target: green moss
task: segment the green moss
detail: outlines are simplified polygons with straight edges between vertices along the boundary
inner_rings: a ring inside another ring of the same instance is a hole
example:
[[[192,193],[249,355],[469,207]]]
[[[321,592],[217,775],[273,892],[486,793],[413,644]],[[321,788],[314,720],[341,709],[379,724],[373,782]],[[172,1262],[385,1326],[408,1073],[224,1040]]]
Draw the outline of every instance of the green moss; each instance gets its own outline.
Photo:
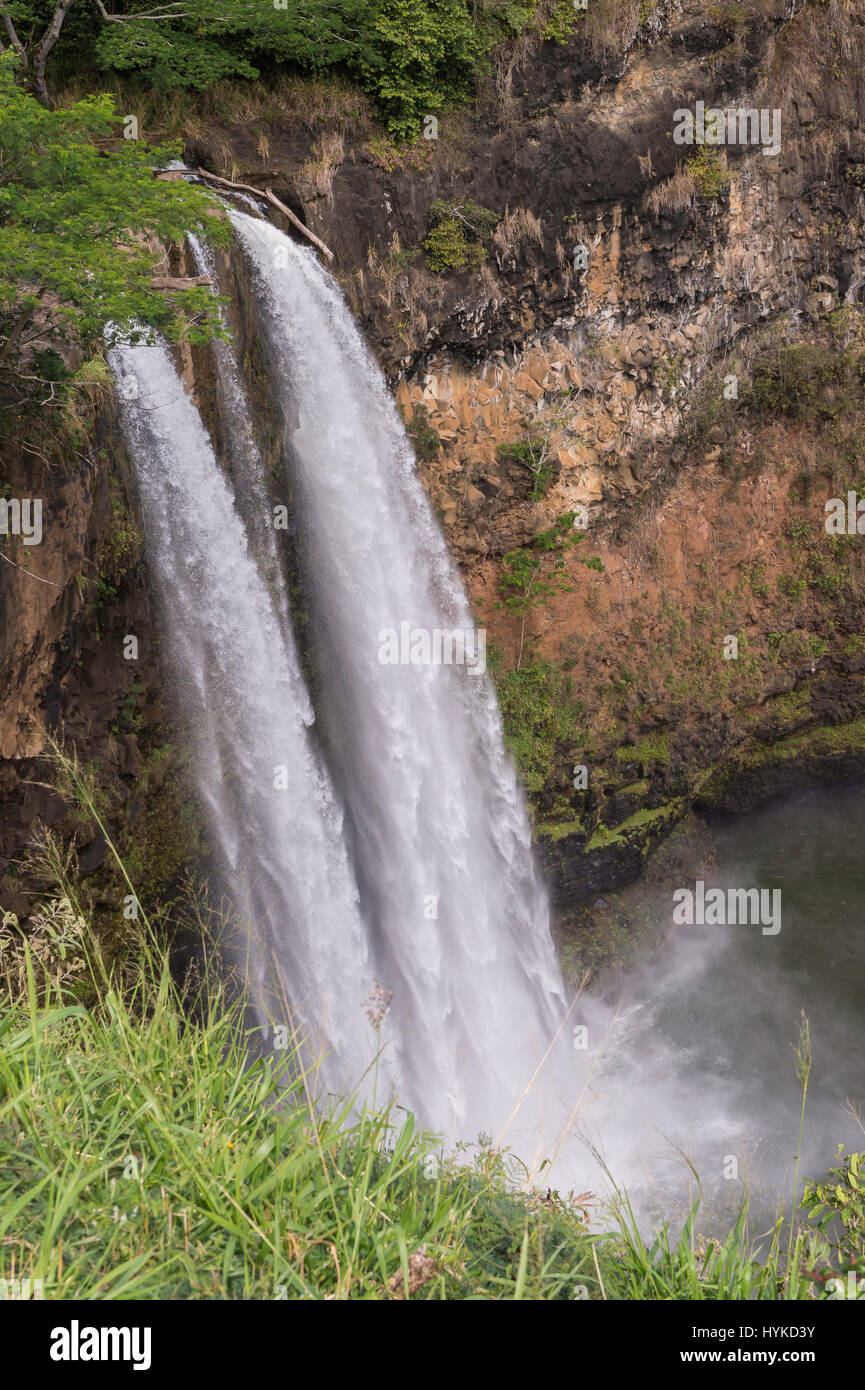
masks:
[[[781,721],[791,721],[810,714],[811,706],[810,688],[806,685],[774,697],[767,701],[764,707],[764,713],[776,717]]]
[[[843,724],[814,726],[777,741],[761,743],[749,749],[740,751],[708,777],[701,790],[701,797],[710,804],[749,772],[787,765],[798,760],[813,759],[836,759],[865,753],[865,717]]]
[[[496,684],[504,724],[505,740],[529,792],[538,792],[559,772],[566,757],[585,737],[583,723],[586,713],[585,704],[575,696],[572,678],[558,670],[551,662],[540,662],[517,670],[503,671],[495,654],[490,655],[490,669]]]
[[[618,843],[621,844],[632,838],[635,832],[642,832],[654,828],[658,828],[666,822],[679,816],[684,808],[684,801],[679,798],[655,808],[641,808],[613,829],[600,825],[586,847],[587,851],[605,847]]]
[[[615,755],[618,761],[625,763],[645,763],[656,762],[665,765],[669,760],[669,737],[667,733],[658,732],[648,735],[635,745],[626,745],[617,749]]]
[[[136,793],[144,803],[145,809],[134,825],[127,830],[122,847],[122,855],[127,870],[145,906],[163,897],[202,851],[202,826],[196,802],[190,795],[187,762],[172,744],[167,743],[151,751],[136,787]]]
[[[792,760],[804,755],[821,757],[865,749],[865,717],[849,723],[836,725],[822,725],[796,734],[779,742],[758,747],[747,757],[746,766],[763,767]]]
[[[616,794],[622,797],[635,797],[647,795],[650,787],[650,783],[648,779],[642,778],[619,789]]]
[[[538,824],[534,831],[535,838],[546,838],[552,842],[556,842],[572,835],[584,834],[582,822],[577,820]]]

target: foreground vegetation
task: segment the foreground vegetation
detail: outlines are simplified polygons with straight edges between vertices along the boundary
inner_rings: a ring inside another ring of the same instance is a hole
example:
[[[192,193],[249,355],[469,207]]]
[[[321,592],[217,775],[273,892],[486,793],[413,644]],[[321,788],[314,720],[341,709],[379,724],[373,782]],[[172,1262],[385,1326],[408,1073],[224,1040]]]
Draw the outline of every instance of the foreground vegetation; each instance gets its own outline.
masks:
[[[676,1241],[666,1233],[647,1246],[623,1197],[603,1234],[587,1228],[587,1194],[575,1200],[519,1184],[517,1163],[482,1140],[476,1150],[443,1161],[435,1143],[396,1104],[356,1113],[348,1101],[334,1101],[326,1111],[312,1106],[304,1073],[291,1049],[251,1060],[241,1005],[209,977],[202,984],[194,970],[177,983],[164,956],[143,945],[136,973],[123,984],[89,967],[90,1003],[76,1002],[62,984],[67,956],[57,947],[34,952],[5,922],[0,955],[8,987],[13,955],[24,997],[8,998],[0,1019],[0,1280],[43,1280],[44,1297],[59,1299],[749,1299],[799,1299],[827,1295],[826,1278],[853,1268],[865,1252],[865,1205],[856,1155],[808,1197],[817,1225],[786,1237],[777,1226],[761,1259],[756,1259],[744,1213],[720,1242],[698,1236],[699,1203]],[[67,898],[42,917],[58,927],[76,908]]]
[[[804,1184],[799,1223],[752,1236],[745,1209],[721,1239],[702,1236],[698,1200],[676,1239],[666,1229],[647,1244],[623,1192],[602,1213],[591,1193],[576,1196],[533,1187],[519,1161],[484,1137],[448,1157],[397,1103],[370,1110],[347,1098],[312,1104],[313,1081],[290,1042],[282,1051],[251,1035],[242,990],[223,956],[224,929],[193,892],[126,922],[126,950],[109,965],[93,937],[87,903],[63,851],[49,834],[42,849],[45,897],[24,926],[8,913],[0,918],[0,1281],[41,1280],[47,1299],[274,1299],[789,1300],[846,1295],[848,1271],[865,1275],[865,1155],[848,1155],[820,1184]],[[56,785],[106,842],[124,901],[139,903],[124,859],[108,835],[89,771],[55,747]],[[811,1063],[806,1024],[797,1060],[805,1105]]]

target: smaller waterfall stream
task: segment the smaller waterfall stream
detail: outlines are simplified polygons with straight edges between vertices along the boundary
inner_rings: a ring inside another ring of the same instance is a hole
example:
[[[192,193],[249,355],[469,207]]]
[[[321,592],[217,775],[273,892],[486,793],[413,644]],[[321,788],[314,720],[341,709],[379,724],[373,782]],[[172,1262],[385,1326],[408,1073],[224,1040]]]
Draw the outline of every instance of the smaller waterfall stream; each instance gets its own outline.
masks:
[[[253,556],[227,480],[217,462],[209,439],[163,344],[114,348],[109,359],[119,383],[123,421],[133,453],[150,560],[163,613],[170,661],[192,751],[197,785],[212,828],[223,878],[252,927],[254,984],[259,1000],[269,1000],[274,1022],[287,1021],[281,994],[290,981],[290,999],[311,1057],[328,1050],[322,1073],[328,1086],[343,1089],[357,1083],[372,1054],[361,1003],[373,986],[366,935],[360,920],[357,893],[344,845],[342,814],[309,737],[313,713],[294,649]]]

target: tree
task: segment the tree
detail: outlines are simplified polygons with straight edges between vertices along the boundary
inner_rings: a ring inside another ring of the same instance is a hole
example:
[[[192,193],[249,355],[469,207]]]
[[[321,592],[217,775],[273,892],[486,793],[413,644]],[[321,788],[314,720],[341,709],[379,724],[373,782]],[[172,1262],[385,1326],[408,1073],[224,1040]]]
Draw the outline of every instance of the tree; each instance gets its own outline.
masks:
[[[114,71],[144,71],[157,87],[186,86],[205,88],[226,76],[257,78],[256,51],[316,69],[348,60],[364,48],[366,0],[239,0],[176,0],[172,3],[154,4],[146,0],[25,0],[0,0],[0,14],[9,44],[19,57],[29,86],[45,104],[50,100],[46,76],[46,62],[64,35],[71,13],[89,33],[95,64]]]
[[[536,501],[542,499],[557,475],[557,468],[554,459],[554,441],[566,425],[573,409],[570,403],[570,392],[567,399],[547,411],[524,430],[525,439],[499,445],[497,452],[502,461],[514,460],[528,470],[533,480],[531,500]]]
[[[182,183],[164,183],[153,177],[153,169],[178,155],[175,147],[147,148],[143,142],[119,140],[119,120],[110,97],[86,98],[66,110],[48,111],[18,86],[14,76],[19,60],[8,53],[0,58],[0,396],[6,408],[25,406],[66,375],[61,353],[72,344],[88,355],[99,350],[104,338],[129,333],[140,336],[157,327],[173,338],[183,333],[204,338],[217,330],[217,304],[209,289],[199,286],[163,293],[153,275],[165,256],[158,243],[182,239],[192,229],[211,240],[229,236],[207,193]]]

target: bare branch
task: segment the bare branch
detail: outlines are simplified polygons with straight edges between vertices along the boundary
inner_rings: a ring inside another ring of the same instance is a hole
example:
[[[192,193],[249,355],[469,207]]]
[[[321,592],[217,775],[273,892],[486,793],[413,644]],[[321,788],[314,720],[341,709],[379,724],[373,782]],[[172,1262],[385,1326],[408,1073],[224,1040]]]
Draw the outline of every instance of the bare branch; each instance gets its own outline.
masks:
[[[191,288],[202,286],[212,287],[213,281],[207,274],[189,277],[153,276],[149,282],[149,288],[166,291],[181,291]]]
[[[169,21],[185,18],[196,18],[195,14],[182,9],[179,4],[170,4],[162,6],[157,6],[154,10],[132,14],[127,16],[111,14],[106,10],[103,0],[94,0],[97,9],[104,22],[122,24],[135,23],[141,20]]]
[[[0,8],[0,12],[11,46],[21,59],[23,70],[26,74],[29,67],[29,59],[25,48],[17,34],[12,20],[8,12],[8,7],[4,3]]]
[[[199,168],[193,171],[196,175],[221,187],[249,194],[260,199],[266,200],[284,214],[295,227],[305,236],[330,260],[334,259],[333,253],[272,191],[269,187],[263,191],[253,186],[234,182]],[[160,173],[157,177],[170,179],[182,175],[183,171],[168,171]]]
[[[28,577],[35,579],[42,583],[61,588],[62,585],[37,575],[28,570],[23,566],[18,564],[0,551],[0,557],[10,565],[28,575]]]

